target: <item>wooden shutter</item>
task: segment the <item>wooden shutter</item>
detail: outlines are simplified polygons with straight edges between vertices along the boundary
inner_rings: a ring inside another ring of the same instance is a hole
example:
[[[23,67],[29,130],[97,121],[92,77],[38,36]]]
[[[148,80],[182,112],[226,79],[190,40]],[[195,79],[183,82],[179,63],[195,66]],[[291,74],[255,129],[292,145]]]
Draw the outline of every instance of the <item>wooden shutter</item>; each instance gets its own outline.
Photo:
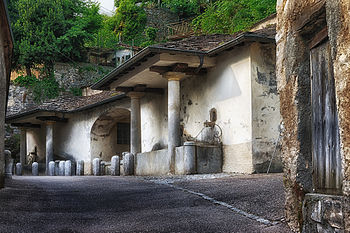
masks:
[[[312,130],[313,152],[314,185],[317,192],[324,193],[341,193],[342,179],[341,168],[340,143],[335,90],[335,84],[333,72],[333,62],[331,57],[330,44],[326,37],[326,41],[320,43],[310,50],[312,85]]]

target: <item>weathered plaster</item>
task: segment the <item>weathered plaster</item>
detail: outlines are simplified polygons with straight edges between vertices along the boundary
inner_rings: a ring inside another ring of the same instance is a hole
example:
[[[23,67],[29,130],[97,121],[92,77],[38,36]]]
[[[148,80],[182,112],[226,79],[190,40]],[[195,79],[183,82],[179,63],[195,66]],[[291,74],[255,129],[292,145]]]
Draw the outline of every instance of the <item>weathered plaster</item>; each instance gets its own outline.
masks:
[[[168,133],[167,104],[167,92],[162,95],[158,94],[148,94],[141,98],[141,132],[142,152],[148,152],[156,150],[165,149],[167,146]]]
[[[53,131],[54,149],[54,155],[59,158],[73,161],[84,160],[85,164],[84,166],[85,174],[91,174],[91,164],[92,159],[100,156],[101,160],[109,161],[113,155],[129,150],[128,145],[116,145],[116,128],[115,126],[118,121],[118,118],[114,119],[108,124],[108,129],[102,128],[100,126],[100,133],[108,130],[108,135],[98,134],[92,135],[93,127],[100,117],[108,114],[119,109],[129,112],[130,104],[129,99],[123,99],[109,104],[100,106],[93,109],[82,112],[78,112],[73,114],[67,114],[68,122],[66,123],[55,123]],[[28,129],[27,134],[27,153],[34,151],[35,145],[37,148],[38,162],[45,162],[45,126],[43,123],[41,129]],[[119,121],[125,123],[125,119]],[[129,118],[128,114],[125,118]],[[97,143],[91,143],[92,141]]]
[[[266,172],[268,168],[272,156],[274,156],[270,171],[282,171],[281,157],[280,152],[280,147],[275,148],[279,138],[279,123],[281,119],[280,115],[279,96],[277,92],[277,84],[275,71],[276,53],[275,45],[269,44],[266,45],[255,43],[250,46],[251,60],[252,102],[252,121],[253,127],[252,132],[253,162],[254,170],[257,172]]]
[[[209,112],[211,108],[216,108],[218,113],[218,119],[216,123],[222,128],[223,132],[222,140],[224,149],[224,157],[223,172],[235,172],[250,173],[254,170],[252,168],[251,147],[242,147],[246,150],[239,150],[241,153],[235,153],[235,147],[242,148],[238,145],[249,143],[251,146],[252,136],[252,121],[251,78],[250,57],[249,46],[236,49],[231,52],[223,54],[217,58],[220,63],[205,76],[192,77],[184,80],[181,85],[181,107],[181,117],[183,121],[184,128],[184,132],[192,137],[196,137],[203,128],[203,123],[209,119]],[[203,134],[198,137],[205,137]]]
[[[46,132],[45,125],[43,125],[42,128],[38,129],[28,129],[27,132],[27,155],[32,152],[35,152],[35,148],[36,146],[37,158],[37,162],[40,163],[45,163],[45,156],[46,152],[45,145]]]

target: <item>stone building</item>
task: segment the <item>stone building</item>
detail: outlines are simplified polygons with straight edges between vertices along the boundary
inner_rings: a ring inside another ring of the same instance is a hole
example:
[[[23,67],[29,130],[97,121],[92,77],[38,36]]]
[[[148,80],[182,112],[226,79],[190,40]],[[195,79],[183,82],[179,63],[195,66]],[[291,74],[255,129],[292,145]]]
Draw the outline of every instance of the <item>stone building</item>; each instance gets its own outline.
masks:
[[[4,187],[4,168],[5,170],[4,145],[5,130],[4,128],[5,116],[7,101],[8,88],[10,76],[10,72],[11,60],[13,44],[12,33],[10,27],[10,22],[7,10],[6,1],[2,0],[0,2],[0,188]]]
[[[350,2],[343,0],[279,0],[277,6],[277,76],[281,105],[281,114],[283,119],[284,127],[282,151],[285,168],[286,210],[287,220],[293,230],[307,232],[350,232],[350,156],[349,152],[350,148],[349,126],[350,122],[350,97],[350,64]]]
[[[45,102],[38,106],[31,106],[23,110],[8,113],[7,122],[21,128],[21,162],[24,166],[34,159],[44,165],[50,161],[58,159],[82,160],[86,161],[85,174],[91,174],[91,160],[97,157],[108,162],[114,154],[121,156],[123,151],[131,151],[135,156],[135,175],[152,175],[221,172],[234,172],[243,173],[266,172],[272,160],[270,171],[282,171],[279,150],[274,147],[279,134],[280,113],[275,74],[275,45],[274,40],[275,30],[273,26],[254,32],[250,32],[233,35],[218,35],[194,37],[185,40],[148,47],[115,69],[93,87],[97,89],[110,89],[108,91],[81,97],[68,97]]]
[[[71,160],[75,162],[83,159],[85,163],[85,175],[91,175],[91,162],[93,158],[99,158],[105,161],[110,161],[112,156],[129,150],[129,143],[128,139],[129,135],[130,102],[125,95],[115,92],[100,92],[96,93],[87,91],[88,95],[79,97],[75,96],[67,96],[44,102],[40,105],[32,106],[19,110],[12,108],[7,111],[6,122],[13,126],[18,127],[21,131],[20,148],[20,161],[23,167],[30,169],[32,161],[38,162],[41,170],[45,170],[49,161],[60,160]]]
[[[115,90],[123,92],[131,98],[131,152],[136,155],[135,162],[135,175],[161,175],[170,173],[181,174],[186,173],[185,165],[188,147],[194,147],[196,172],[232,172],[243,173],[266,172],[275,149],[275,144],[278,138],[280,121],[279,104],[275,74],[275,28],[268,24],[267,27],[254,32],[241,33],[234,35],[216,35],[193,37],[180,41],[151,46],[141,51],[125,63],[115,69],[104,78],[92,86],[93,89],[106,90]],[[278,151],[272,165],[272,170],[279,172],[282,168]]]

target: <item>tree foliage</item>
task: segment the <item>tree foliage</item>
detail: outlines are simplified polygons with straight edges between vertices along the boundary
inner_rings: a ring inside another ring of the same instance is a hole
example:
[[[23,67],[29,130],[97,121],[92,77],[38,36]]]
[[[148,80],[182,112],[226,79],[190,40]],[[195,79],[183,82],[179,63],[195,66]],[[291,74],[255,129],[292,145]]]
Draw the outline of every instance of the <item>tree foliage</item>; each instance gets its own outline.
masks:
[[[142,34],[146,26],[147,18],[146,13],[142,6],[138,5],[136,0],[120,0],[119,5],[114,16],[114,20],[115,24],[114,27],[114,31],[118,36],[120,35],[124,41],[130,42],[130,41],[134,40],[136,44],[139,44],[142,39],[143,35]]]
[[[248,29],[250,27],[255,23],[260,20],[270,15],[276,11],[276,0],[220,0],[208,5],[204,13],[200,15],[194,19],[193,24],[196,30],[205,33],[232,33]]]
[[[95,3],[91,1],[77,0],[11,0],[9,6],[15,40],[15,46],[14,50],[15,54],[14,61],[14,66],[23,66],[31,68],[38,64],[42,64],[49,70],[55,61],[62,61],[73,60],[78,61],[84,59],[84,43],[91,38],[91,34],[98,30],[101,25],[102,17],[98,14],[99,6]]]
[[[178,14],[180,18],[184,18],[193,16],[199,13],[200,8],[201,0],[163,0],[163,5],[170,9],[173,12]]]

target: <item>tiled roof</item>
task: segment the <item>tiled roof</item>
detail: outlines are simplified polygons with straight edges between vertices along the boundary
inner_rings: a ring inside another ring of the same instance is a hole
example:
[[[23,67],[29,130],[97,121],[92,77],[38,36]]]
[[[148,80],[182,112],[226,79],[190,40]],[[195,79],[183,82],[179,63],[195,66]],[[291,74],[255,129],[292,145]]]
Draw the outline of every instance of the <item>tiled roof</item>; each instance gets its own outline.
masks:
[[[266,28],[252,32],[244,32],[236,33],[232,35],[222,34],[205,35],[199,36],[195,36],[188,38],[182,40],[164,43],[151,46],[149,47],[158,48],[169,49],[173,49],[197,52],[207,52],[218,47],[235,39],[241,35],[251,35],[265,37],[270,38],[274,38],[276,34],[276,29],[274,24]]]
[[[15,118],[16,116],[25,115],[35,112],[43,111],[56,112],[62,112],[66,113],[70,112],[79,111],[89,108],[95,107],[107,102],[111,102],[124,97],[125,95],[119,92],[111,91],[104,91],[101,93],[89,96],[62,96],[55,99],[45,101],[41,104],[29,106],[24,109],[19,109],[15,107],[9,107],[7,110],[6,118]]]

